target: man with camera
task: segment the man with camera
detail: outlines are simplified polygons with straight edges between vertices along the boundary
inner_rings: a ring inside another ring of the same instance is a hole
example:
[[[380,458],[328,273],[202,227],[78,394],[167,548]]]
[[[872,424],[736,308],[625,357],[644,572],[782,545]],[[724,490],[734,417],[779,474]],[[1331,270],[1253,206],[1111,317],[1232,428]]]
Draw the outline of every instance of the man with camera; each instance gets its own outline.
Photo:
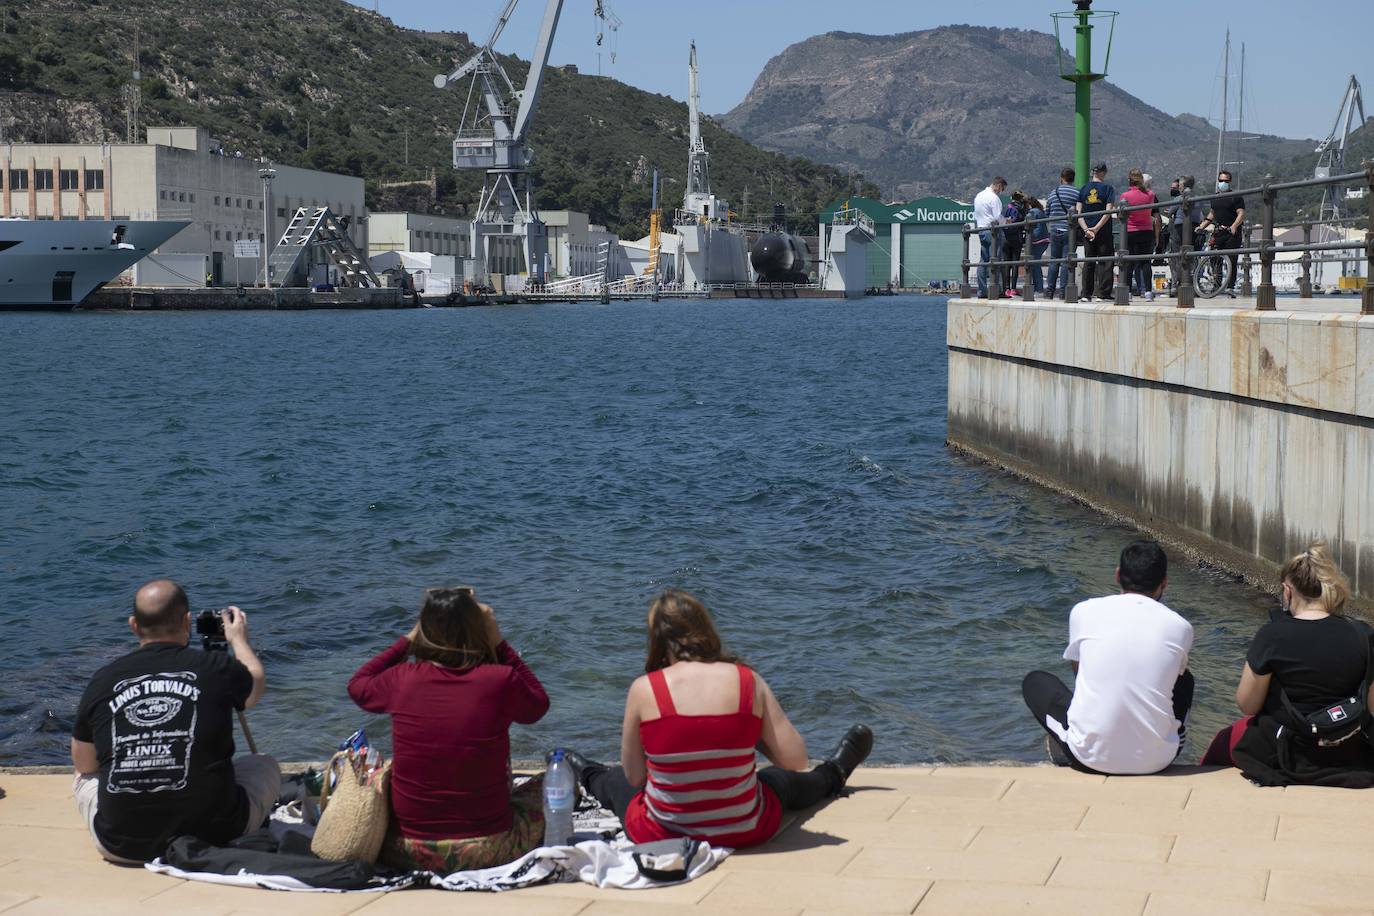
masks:
[[[171,580],[150,580],[138,590],[128,624],[140,647],[100,669],[91,679],[79,705],[71,739],[75,800],[100,854],[116,864],[138,864],[160,856],[171,838],[189,834],[219,846],[263,824],[280,792],[281,770],[273,758],[256,754],[234,757],[233,714],[254,706],[263,693],[266,672],[249,644],[246,614],[234,606],[208,615],[199,628],[206,634],[207,652],[190,648],[191,615],[185,590]],[[234,656],[214,649],[227,644]]]

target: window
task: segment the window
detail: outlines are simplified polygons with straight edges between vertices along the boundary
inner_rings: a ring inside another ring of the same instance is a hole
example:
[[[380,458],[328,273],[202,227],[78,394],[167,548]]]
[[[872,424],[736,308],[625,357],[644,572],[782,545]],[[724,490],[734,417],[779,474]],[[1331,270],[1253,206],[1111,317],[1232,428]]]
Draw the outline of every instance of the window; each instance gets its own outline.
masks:
[[[167,191],[160,189],[159,192],[159,197],[162,201],[167,199]]]
[[[85,185],[87,190],[104,190],[104,171],[101,169],[87,169],[85,172]]]
[[[11,190],[28,190],[28,170],[12,169],[9,172],[9,186]]]
[[[73,169],[63,169],[59,171],[59,182],[60,190],[67,191],[76,191],[80,189],[80,179],[79,170]]]
[[[214,239],[217,241],[221,240],[221,230],[214,230]]]
[[[262,201],[258,201],[258,210],[261,211],[263,210],[263,203]]]
[[[284,207],[278,207],[276,211],[277,218],[286,218],[286,212]]]
[[[219,195],[216,195],[213,199],[215,206],[219,206],[221,202],[221,199]]]
[[[186,192],[178,192],[178,202],[186,202]]]
[[[189,201],[193,203],[195,202],[195,194],[196,193],[192,192],[189,195]]]
[[[52,190],[54,178],[52,169],[39,169],[34,172],[36,190]]]

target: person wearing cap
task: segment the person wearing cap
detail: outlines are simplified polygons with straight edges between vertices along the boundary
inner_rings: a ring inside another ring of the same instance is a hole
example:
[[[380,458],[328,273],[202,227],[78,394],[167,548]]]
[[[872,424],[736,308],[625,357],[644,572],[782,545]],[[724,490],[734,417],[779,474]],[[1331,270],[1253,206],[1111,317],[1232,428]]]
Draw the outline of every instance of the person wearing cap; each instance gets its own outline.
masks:
[[[1116,196],[1115,189],[1106,181],[1107,167],[1106,162],[1099,162],[1092,170],[1092,179],[1080,188],[1077,207],[1079,228],[1084,240],[1085,258],[1110,257],[1115,253],[1112,219]],[[1112,298],[1113,268],[1110,263],[1086,261],[1084,265],[1083,292],[1098,301],[1108,301]]]

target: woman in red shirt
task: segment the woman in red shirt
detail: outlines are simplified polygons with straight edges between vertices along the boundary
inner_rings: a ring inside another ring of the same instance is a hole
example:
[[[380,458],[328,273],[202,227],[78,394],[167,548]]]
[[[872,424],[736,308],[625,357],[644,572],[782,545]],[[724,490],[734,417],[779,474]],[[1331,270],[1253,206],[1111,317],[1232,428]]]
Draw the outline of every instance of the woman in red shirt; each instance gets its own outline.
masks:
[[[347,685],[350,696],[363,710],[391,715],[393,746],[390,795],[393,823],[381,858],[390,865],[444,872],[489,867],[508,862],[543,844],[542,783],[536,777],[512,793],[508,730],[511,723],[534,724],[547,712],[550,703],[543,686],[502,635],[491,607],[478,603],[471,588],[434,588],[426,591],[419,619],[410,632],[359,669]]]
[[[872,733],[865,725],[852,726],[830,759],[810,770],[805,742],[786,716],[766,682],[724,649],[707,608],[687,593],[669,589],[651,604],[648,617],[649,641],[646,675],[633,682],[628,695],[622,735],[621,766],[613,768],[572,756],[585,789],[619,816],[631,841],[646,842],[682,836],[703,840],[715,846],[744,847],[766,842],[777,831],[782,811],[808,808],[840,793],[853,770],[872,750]],[[755,749],[759,749],[776,765],[756,771]]]
[[[1128,255],[1152,255],[1157,247],[1159,232],[1159,218],[1156,210],[1135,210],[1126,214],[1126,240]],[[1157,198],[1149,188],[1147,178],[1138,167],[1129,171],[1129,189],[1120,196],[1120,202],[1123,207],[1140,206],[1157,203]],[[1128,263],[1126,269],[1133,293],[1142,296],[1147,300],[1154,300],[1151,260],[1143,259]]]

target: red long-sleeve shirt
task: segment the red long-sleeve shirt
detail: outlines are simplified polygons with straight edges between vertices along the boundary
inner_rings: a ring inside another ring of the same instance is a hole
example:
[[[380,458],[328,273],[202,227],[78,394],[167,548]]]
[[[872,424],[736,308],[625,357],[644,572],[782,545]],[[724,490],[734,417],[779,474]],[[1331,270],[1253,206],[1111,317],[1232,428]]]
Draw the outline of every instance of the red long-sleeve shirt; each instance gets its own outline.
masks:
[[[503,832],[511,827],[509,742],[508,729],[511,723],[532,724],[549,710],[549,698],[538,679],[505,640],[496,648],[498,662],[458,670],[426,662],[404,662],[410,642],[402,637],[358,670],[348,684],[348,693],[363,710],[392,716],[393,760],[391,775],[391,808],[404,837],[429,840],[477,837]]]

